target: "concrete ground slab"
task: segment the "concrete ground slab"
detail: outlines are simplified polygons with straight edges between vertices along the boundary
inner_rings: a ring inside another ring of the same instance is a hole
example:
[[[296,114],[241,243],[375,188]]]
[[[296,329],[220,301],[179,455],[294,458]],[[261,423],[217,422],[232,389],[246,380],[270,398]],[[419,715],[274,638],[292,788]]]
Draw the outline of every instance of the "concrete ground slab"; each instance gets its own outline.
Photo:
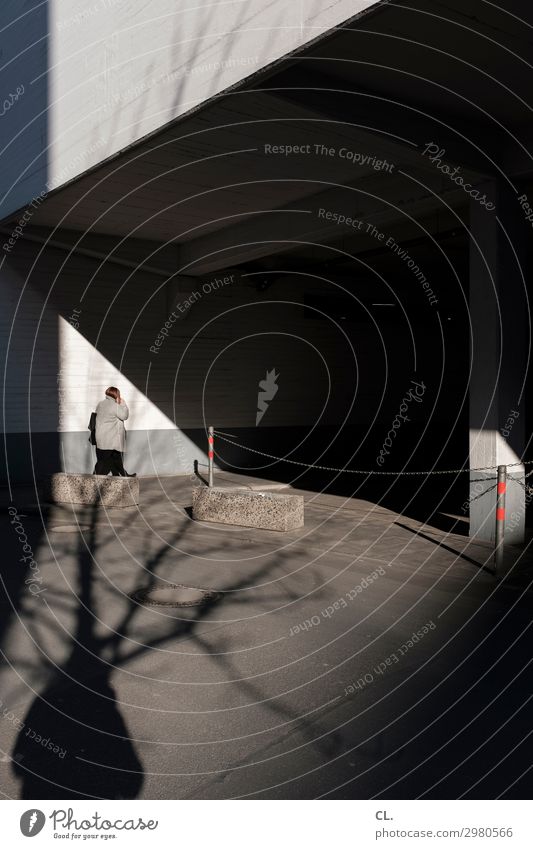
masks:
[[[191,519],[192,481],[146,481],[142,504],[121,509],[66,505],[26,510],[32,490],[13,496],[37,568],[31,569],[8,514],[2,517],[7,548],[0,625],[4,665],[0,671],[0,779],[3,793],[14,798],[370,798],[457,798],[528,797],[529,751],[519,744],[531,730],[528,666],[533,651],[529,640],[532,563],[528,552],[509,552],[512,573],[523,577],[517,582],[498,582],[483,566],[490,560],[490,546],[422,524],[371,502],[295,490],[305,499],[306,525],[281,536],[273,531],[196,523]],[[221,598],[207,609],[147,607],[130,598],[137,588],[177,583],[216,590]],[[58,755],[35,742],[37,734],[61,747]],[[59,525],[80,526],[79,532],[51,533]]]
[[[304,523],[304,503],[303,496],[292,494],[282,494],[274,492],[254,491],[239,488],[197,487],[193,493],[193,518],[198,521],[210,522],[279,531],[288,531],[303,527]]]
[[[105,476],[101,475],[85,474],[56,473],[43,482],[42,489],[44,499],[53,503],[81,504],[90,506],[99,505],[110,507],[129,507],[139,503],[139,479],[135,477]]]

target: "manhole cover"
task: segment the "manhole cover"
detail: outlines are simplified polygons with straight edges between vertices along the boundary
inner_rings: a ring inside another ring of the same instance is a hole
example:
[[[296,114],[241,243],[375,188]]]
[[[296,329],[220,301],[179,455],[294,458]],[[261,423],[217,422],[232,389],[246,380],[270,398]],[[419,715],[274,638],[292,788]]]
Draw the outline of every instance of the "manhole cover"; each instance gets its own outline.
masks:
[[[57,533],[74,533],[87,531],[91,530],[90,526],[80,525],[68,525],[64,525],[56,526],[50,528],[49,531]]]
[[[162,606],[185,607],[201,606],[214,601],[220,597],[220,594],[214,591],[182,585],[167,584],[159,587],[137,590],[132,596],[134,599],[143,604]]]

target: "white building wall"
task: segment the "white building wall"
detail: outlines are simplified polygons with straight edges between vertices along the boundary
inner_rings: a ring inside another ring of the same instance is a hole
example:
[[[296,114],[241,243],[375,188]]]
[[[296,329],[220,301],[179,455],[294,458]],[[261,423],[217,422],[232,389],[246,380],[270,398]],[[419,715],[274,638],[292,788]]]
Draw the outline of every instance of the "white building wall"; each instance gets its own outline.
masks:
[[[194,459],[205,461],[205,429],[210,423],[219,428],[256,428],[259,384],[269,370],[276,369],[278,389],[259,425],[260,429],[339,424],[349,410],[355,386],[355,369],[348,347],[339,343],[337,330],[327,321],[310,322],[303,312],[304,284],[300,278],[280,278],[266,292],[257,292],[254,283],[237,280],[220,287],[221,275],[193,281],[200,295],[185,316],[174,323],[160,345],[154,344],[181,296],[161,278],[107,263],[80,255],[73,255],[20,240],[0,269],[4,306],[0,335],[5,371],[6,403],[3,420],[3,432],[19,438],[18,453],[26,456],[30,449],[29,433],[39,444],[41,454],[60,444],[59,466],[69,471],[91,471],[94,460],[88,441],[87,420],[108,385],[118,385],[132,412],[128,421],[128,466],[142,474],[188,472]],[[358,395],[358,415],[365,416],[365,392]],[[363,330],[358,344],[366,344]],[[109,243],[102,238],[103,253]]]
[[[0,12],[9,60],[4,67],[4,96],[23,83],[26,92],[1,120],[5,132],[2,157],[4,165],[0,194],[5,195],[0,211],[2,217],[18,209],[40,193],[59,186],[303,44],[374,4],[374,0],[300,0],[291,4],[284,0],[160,0],[150,3],[140,0],[49,0],[48,4],[36,3],[21,16],[20,5],[13,0],[4,0]]]

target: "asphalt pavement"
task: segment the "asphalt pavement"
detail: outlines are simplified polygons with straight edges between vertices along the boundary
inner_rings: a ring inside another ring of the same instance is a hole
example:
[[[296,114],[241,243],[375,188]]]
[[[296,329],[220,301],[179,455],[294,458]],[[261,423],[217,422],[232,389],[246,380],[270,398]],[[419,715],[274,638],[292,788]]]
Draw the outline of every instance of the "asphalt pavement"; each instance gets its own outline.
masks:
[[[470,542],[458,517],[451,534],[359,499],[305,491],[305,528],[287,533],[194,522],[190,514],[192,487],[201,483],[187,477],[141,478],[141,503],[137,508],[113,509],[45,505],[30,488],[13,494],[12,511],[2,510],[3,574],[0,633],[3,654],[0,718],[1,789],[6,797],[34,799],[101,798],[196,799],[263,798],[528,798],[531,794],[531,564],[528,551],[507,550],[507,579],[494,578],[490,545]],[[134,591],[171,583],[219,591],[218,597],[205,607],[178,608],[140,605]],[[280,485],[236,475],[220,475],[217,483],[261,489]]]

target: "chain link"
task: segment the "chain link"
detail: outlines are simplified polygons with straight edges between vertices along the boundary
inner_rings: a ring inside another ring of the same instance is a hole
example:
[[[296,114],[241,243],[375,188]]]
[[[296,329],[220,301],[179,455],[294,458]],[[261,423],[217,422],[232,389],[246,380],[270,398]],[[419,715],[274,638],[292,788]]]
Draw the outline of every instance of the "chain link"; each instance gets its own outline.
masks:
[[[489,487],[488,488],[477,495],[473,497],[468,499],[468,503],[470,504],[482,497],[496,488],[498,484],[496,483]]]
[[[510,480],[515,482],[516,483],[520,486],[521,486],[528,496],[532,494],[533,494],[533,486],[518,479],[514,478],[510,478]]]
[[[434,470],[426,471],[402,471],[398,472],[392,471],[358,470],[343,468],[338,468],[306,463],[286,458],[282,458],[240,444],[229,439],[222,435],[222,432],[215,430],[215,435],[223,441],[240,448],[261,456],[274,460],[287,463],[301,467],[314,469],[322,471],[367,475],[392,476],[422,476],[456,474],[489,471],[494,471],[498,466],[473,468],[473,469]],[[507,464],[507,468],[524,465],[529,465],[533,464],[533,460]],[[493,478],[487,478],[479,480],[485,482]],[[533,470],[528,475],[533,474]]]

